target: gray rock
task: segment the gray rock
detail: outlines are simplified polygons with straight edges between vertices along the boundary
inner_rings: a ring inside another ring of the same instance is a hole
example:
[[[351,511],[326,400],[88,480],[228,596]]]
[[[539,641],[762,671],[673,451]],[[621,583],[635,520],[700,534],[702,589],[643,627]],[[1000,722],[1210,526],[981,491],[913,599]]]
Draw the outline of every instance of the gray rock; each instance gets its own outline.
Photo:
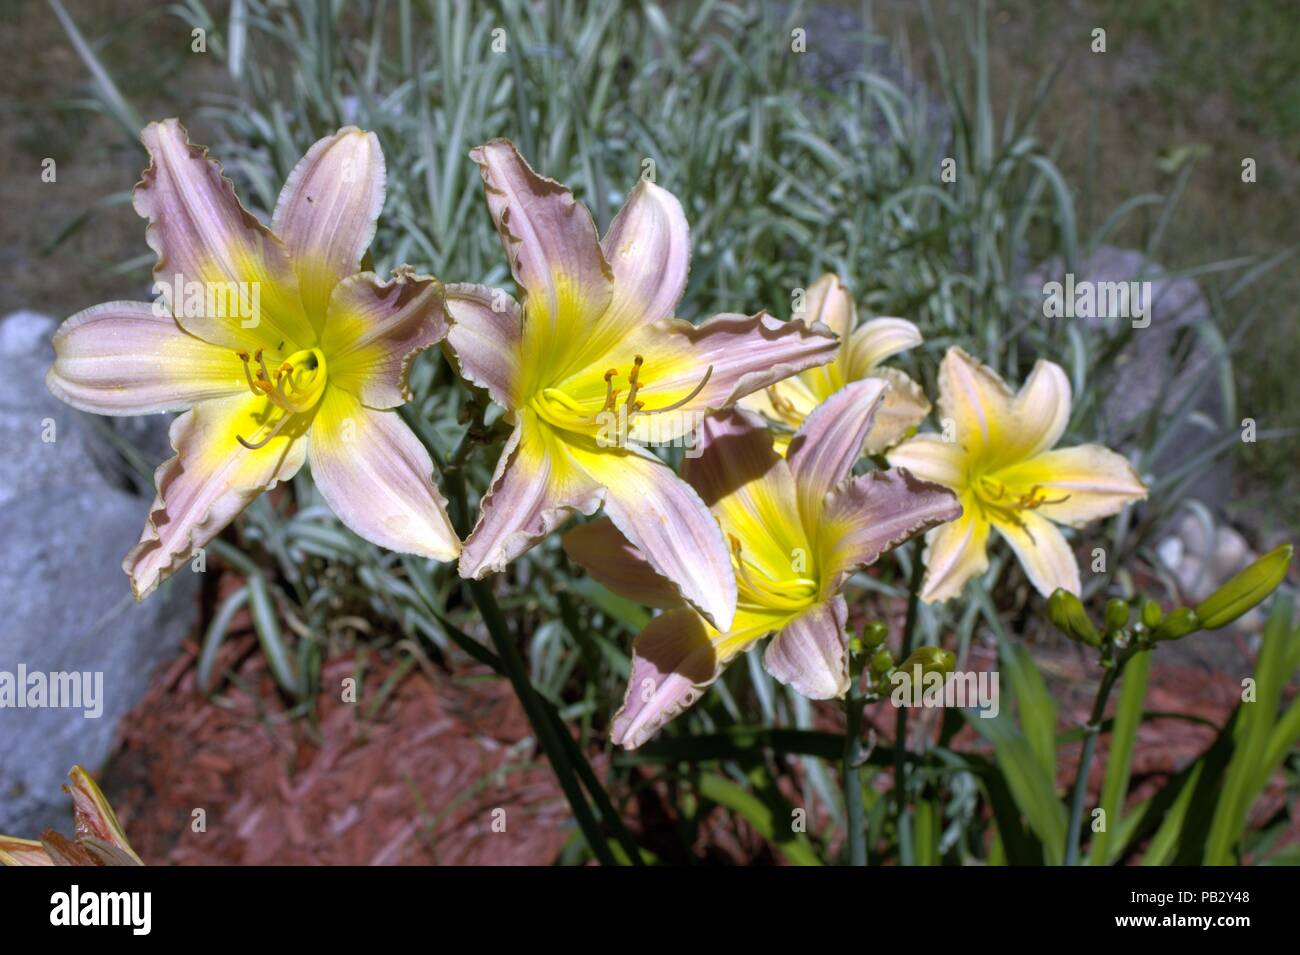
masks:
[[[68,803],[60,788],[74,763],[96,771],[110,753],[120,719],[142,697],[155,667],[170,658],[197,620],[197,576],[182,572],[142,604],[136,605],[119,562],[138,538],[151,499],[128,492],[108,446],[86,416],[61,404],[46,391],[43,378],[53,356],[47,340],[56,323],[34,313],[15,313],[0,321],[0,349],[8,370],[0,384],[0,435],[8,452],[0,462],[0,605],[5,611],[0,636],[0,832],[33,836],[49,825],[65,831],[69,825]],[[15,708],[4,696],[6,678],[11,692],[20,666],[29,674],[90,673],[89,692],[100,682],[102,694],[91,709],[103,711],[92,719],[82,707]],[[167,425],[158,417],[149,420],[144,435]]]

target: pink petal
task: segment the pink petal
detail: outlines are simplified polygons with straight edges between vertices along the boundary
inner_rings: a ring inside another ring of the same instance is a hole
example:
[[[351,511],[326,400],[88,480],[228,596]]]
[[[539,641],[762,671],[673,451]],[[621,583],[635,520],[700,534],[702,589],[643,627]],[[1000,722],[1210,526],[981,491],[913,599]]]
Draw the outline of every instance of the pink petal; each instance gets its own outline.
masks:
[[[807,417],[791,442],[786,455],[798,488],[800,509],[807,527],[814,526],[818,519],[826,493],[851,475],[854,466],[861,457],[864,444],[887,388],[887,382],[871,378],[848,384],[821,404]]]
[[[918,534],[938,525],[962,517],[962,508],[954,494],[946,488],[918,480],[903,468],[869,472],[839,486],[828,496],[823,513],[823,540],[828,542],[827,565],[822,573],[833,578],[832,590],[838,590],[843,580],[858,568],[871,564],[882,554]]]
[[[329,381],[359,397],[367,406],[381,409],[399,406],[410,398],[408,383],[409,366],[416,354],[443,339],[447,332],[441,284],[430,276],[418,276],[408,269],[398,269],[387,283],[371,272],[353,274],[337,285],[329,301],[329,310],[320,346],[327,356]]]
[[[306,314],[286,246],[239,203],[232,185],[203,147],[192,144],[178,120],[170,119],[148,125],[140,136],[152,159],[133,195],[135,211],[150,220],[145,239],[159,257],[153,271],[157,290],[166,295],[181,327],[202,339],[235,350],[278,349],[281,342],[290,346],[285,353],[314,344],[317,333]],[[189,307],[188,283],[193,283],[204,303],[210,293],[232,292],[225,317]],[[174,289],[181,284],[181,297],[178,301]]]
[[[185,409],[200,401],[248,391],[240,362],[233,351],[210,344],[182,330],[170,313],[159,314],[153,305],[135,302],[109,302],[90,308],[67,319],[52,338],[56,359],[45,380],[53,395],[81,410],[108,415],[133,415]]]
[[[611,734],[612,742],[630,750],[640,747],[667,722],[693,704],[700,696],[703,689],[716,680],[721,671],[721,664],[715,651],[707,625],[699,615],[689,610],[670,610],[653,619],[635,641],[629,681],[623,705],[614,718]]]
[[[490,213],[500,233],[515,280],[523,291],[529,335],[537,337],[540,352],[551,354],[551,363],[559,374],[587,349],[588,342],[573,334],[575,330],[594,328],[612,299],[613,275],[604,258],[591,215],[562,184],[536,174],[508,140],[495,139],[471,151],[470,158],[480,166]]]
[[[293,259],[307,313],[319,332],[334,285],[358,270],[362,258],[372,242],[385,194],[385,161],[376,135],[350,126],[317,141],[292,170],[280,194],[272,220],[272,230],[286,244]]]
[[[171,443],[177,454],[155,470],[156,496],[139,543],[128,554],[122,562],[137,600],[142,600],[166,578],[189,562],[196,551],[217,535],[259,494],[297,473],[306,456],[306,442],[302,437],[308,422],[292,425],[258,451],[246,450],[235,441],[234,434],[255,435],[268,406],[264,398],[242,395],[203,402],[176,419],[170,427]]]
[[[843,697],[850,687],[846,634],[847,606],[843,598],[838,595],[813,607],[791,620],[769,644],[764,654],[764,667],[773,677],[811,699],[823,700]]]
[[[479,521],[464,545],[458,571],[465,578],[479,579],[501,570],[564,522],[572,513],[593,514],[603,501],[602,487],[583,470],[577,467],[559,435],[527,409],[522,409],[515,429],[501,453],[489,490],[481,500]]]
[[[457,360],[461,375],[473,384],[486,389],[494,402],[512,411],[520,401],[522,320],[518,304],[501,290],[474,284],[453,284],[445,287],[447,314],[452,323],[447,338]]]
[[[639,326],[671,317],[685,290],[690,264],[689,229],[680,203],[673,194],[644,179],[639,182],[610,226],[602,242],[602,251],[614,274],[613,299],[600,323],[599,340],[593,344],[593,350],[606,350]]]
[[[373,543],[400,553],[409,553],[442,561],[454,560],[460,552],[460,543],[446,513],[446,501],[432,480],[433,463],[428,452],[395,411],[368,409],[349,393],[330,386],[312,424],[309,456],[314,482],[333,511],[352,531]]]

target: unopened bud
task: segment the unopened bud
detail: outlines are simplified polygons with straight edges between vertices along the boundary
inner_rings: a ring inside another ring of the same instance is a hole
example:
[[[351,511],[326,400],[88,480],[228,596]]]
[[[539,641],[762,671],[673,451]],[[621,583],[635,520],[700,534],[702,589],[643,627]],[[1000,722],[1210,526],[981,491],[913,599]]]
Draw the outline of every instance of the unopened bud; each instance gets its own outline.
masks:
[[[1069,638],[1094,647],[1099,647],[1102,639],[1089,619],[1078,597],[1066,590],[1059,588],[1049,598],[1046,605],[1049,618],[1056,627]]]
[[[1148,598],[1144,598],[1140,609],[1141,621],[1148,630],[1154,630],[1160,624],[1163,619],[1164,615],[1162,610],[1158,603]]]
[[[902,671],[911,672],[919,664],[923,674],[934,672],[946,674],[955,668],[956,658],[953,653],[942,648],[930,646],[925,646],[916,649],[899,667]]]
[[[1196,613],[1204,629],[1212,630],[1221,628],[1234,621],[1262,602],[1284,580],[1294,548],[1288,544],[1277,548],[1261,557],[1222,586],[1196,607]]]
[[[1112,598],[1107,601],[1104,613],[1105,628],[1107,632],[1116,632],[1121,630],[1127,625],[1130,614],[1130,608],[1127,602],[1116,598]]]

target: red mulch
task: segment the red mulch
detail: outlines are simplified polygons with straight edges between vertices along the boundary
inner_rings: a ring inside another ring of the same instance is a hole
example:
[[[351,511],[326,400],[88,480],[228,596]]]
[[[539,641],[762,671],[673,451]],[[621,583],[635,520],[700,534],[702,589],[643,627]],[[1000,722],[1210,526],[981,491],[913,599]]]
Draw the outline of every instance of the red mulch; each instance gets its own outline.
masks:
[[[190,643],[170,670],[157,675],[149,693],[124,724],[122,741],[103,782],[135,849],[151,864],[550,864],[570,835],[569,810],[543,757],[517,742],[531,733],[507,683],[470,674],[458,678],[432,667],[408,673],[372,717],[370,702],[398,665],[393,658],[363,649],[364,674],[356,703],[342,703],[342,680],[356,675],[356,657],[335,658],[324,667],[316,722],[290,717],[251,634],[228,641],[221,654],[235,663],[238,680],[223,689],[219,706],[196,690],[196,647]],[[206,811],[206,831],[194,831],[194,810]],[[492,831],[498,808],[504,810],[505,832]]]

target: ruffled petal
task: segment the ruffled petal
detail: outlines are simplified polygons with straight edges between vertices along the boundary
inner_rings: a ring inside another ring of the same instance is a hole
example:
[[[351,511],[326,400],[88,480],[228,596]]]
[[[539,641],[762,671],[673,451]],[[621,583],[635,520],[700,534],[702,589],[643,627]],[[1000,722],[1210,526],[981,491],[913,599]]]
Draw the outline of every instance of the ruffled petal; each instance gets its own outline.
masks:
[[[577,370],[579,356],[586,353],[591,335],[612,300],[614,276],[604,257],[590,213],[562,184],[536,174],[508,140],[495,139],[471,151],[470,156],[480,167],[490,213],[502,239],[514,278],[524,293],[526,373],[529,379],[522,391],[529,394]]]
[[[1035,513],[1022,511],[1017,515],[1019,524],[994,519],[994,524],[1001,536],[1008,541],[1034,587],[1043,597],[1048,597],[1059,587],[1077,595],[1082,592],[1078,565],[1073,553],[1061,532],[1051,522]]]
[[[830,579],[830,591],[838,591],[844,580],[858,569],[872,563],[883,553],[924,531],[961,517],[962,508],[956,496],[947,488],[919,480],[904,469],[869,472],[839,486],[829,494],[818,528],[824,578]]]
[[[240,361],[232,350],[213,345],[182,330],[170,313],[151,304],[132,302],[109,302],[87,309],[65,320],[52,338],[56,359],[45,380],[53,395],[81,410],[108,415],[134,415],[185,409],[198,402],[248,391]]]
[[[410,399],[408,377],[411,360],[421,351],[442,340],[447,333],[441,284],[430,276],[420,276],[407,269],[398,269],[387,283],[371,272],[353,274],[338,284],[330,297],[327,320],[320,347],[327,357],[329,382],[357,396],[365,404],[376,409],[395,408]]]
[[[929,414],[931,406],[922,388],[906,374],[894,368],[876,368],[870,376],[888,382],[889,387],[874,418],[864,446],[864,453],[871,455],[880,454],[911,434]]]
[[[359,536],[389,550],[445,561],[454,560],[461,551],[460,542],[447,515],[445,499],[432,480],[433,464],[428,451],[395,411],[368,409],[353,395],[335,386],[327,389],[312,425],[309,458],[314,482],[335,514]]]
[[[598,582],[617,595],[644,605],[664,609],[672,609],[686,606],[678,590],[669,580],[658,573],[641,552],[617,528],[609,518],[603,517],[581,525],[566,533],[562,539],[563,548],[568,556]]]
[[[642,745],[670,720],[692,705],[738,653],[753,646],[765,635],[783,626],[789,618],[764,613],[738,612],[732,630],[724,634],[711,627],[700,615],[690,610],[670,610],[653,619],[635,640],[629,682],[623,705],[613,719],[611,741],[630,750]]]
[[[850,687],[846,632],[847,606],[842,596],[837,595],[793,618],[767,646],[763,660],[766,671],[780,682],[789,686],[808,698],[820,700],[842,698]]]
[[[317,141],[291,172],[281,192],[272,219],[272,231],[285,243],[292,257],[307,314],[319,333],[334,286],[356,271],[375,234],[377,220],[384,202],[386,175],[384,157],[376,135],[350,126]]]
[[[155,471],[157,493],[140,541],[122,561],[137,600],[142,600],[233,520],[258,494],[295,475],[307,455],[304,435],[310,423],[309,415],[300,415],[258,450],[249,450],[238,444],[237,435],[253,442],[271,426],[280,413],[263,398],[247,395],[205,401],[174,420],[170,430],[171,445],[178,453]]]
[[[846,385],[836,392],[809,415],[791,442],[786,455],[797,486],[799,506],[805,525],[811,532],[820,522],[823,503],[827,492],[850,476],[854,466],[859,459],[876,411],[883,399],[888,384],[879,379],[866,379]]]
[[[520,388],[523,382],[521,348],[523,324],[518,304],[502,290],[471,284],[453,284],[445,287],[446,308],[451,324],[448,339],[462,376],[473,384],[486,389],[494,402],[510,410],[515,410],[521,398]]]
[[[810,368],[799,375],[799,379],[809,388],[818,403],[827,399],[850,380],[851,334],[856,323],[856,306],[850,293],[836,274],[828,273],[818,278],[807,290],[803,309],[795,313],[795,318],[804,320],[810,327],[820,323],[838,338],[835,359],[826,364]]]
[[[499,459],[490,487],[482,500],[479,520],[464,545],[458,568],[462,577],[479,579],[503,569],[575,513],[590,514],[596,511],[604,498],[602,486],[577,465],[561,435],[526,408],[520,411],[518,422]]]
[[[235,350],[255,351],[259,348],[289,352],[315,344],[316,332],[305,311],[288,251],[281,241],[240,204],[229,181],[203,147],[192,144],[178,120],[170,119],[148,125],[140,136],[152,159],[133,195],[135,211],[150,221],[145,238],[159,257],[154,269],[155,287],[185,330],[209,342]]]
[[[1131,465],[1122,455],[1095,443],[1049,451],[996,473],[993,477],[1008,486],[1012,494],[1025,495],[1035,492],[1044,502],[1036,508],[1036,513],[1053,521],[1076,526],[1115,514],[1126,505],[1147,498],[1147,488]]]
[[[976,509],[964,497],[961,501],[964,511],[960,518],[931,530],[926,537],[927,544],[923,556],[926,572],[920,596],[928,604],[958,596],[969,580],[988,570],[987,547],[990,524],[979,518]]]

